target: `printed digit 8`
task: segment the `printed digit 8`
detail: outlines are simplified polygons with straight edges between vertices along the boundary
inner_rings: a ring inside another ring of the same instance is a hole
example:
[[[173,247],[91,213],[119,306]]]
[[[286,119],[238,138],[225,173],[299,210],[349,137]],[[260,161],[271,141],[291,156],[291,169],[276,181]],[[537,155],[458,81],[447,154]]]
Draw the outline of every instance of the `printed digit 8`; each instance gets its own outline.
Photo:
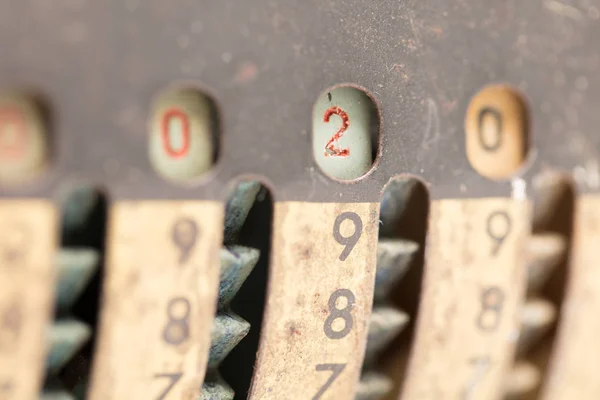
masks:
[[[324,332],[329,339],[341,339],[347,336],[351,331],[354,325],[354,320],[351,313],[353,311],[356,300],[354,293],[348,289],[337,289],[331,295],[328,302],[329,313],[325,321],[324,328]],[[333,324],[338,319],[343,320],[343,326],[341,330],[334,329]],[[345,298],[345,306],[339,309],[335,302],[340,298]]]
[[[486,288],[482,291],[480,300],[481,306],[480,311],[477,316],[476,324],[482,331],[489,332],[495,331],[498,327],[501,321],[502,311],[505,296],[503,290],[496,286],[493,286]]]
[[[183,297],[177,297],[170,300],[167,305],[167,310],[166,312],[168,320],[163,330],[163,340],[167,343],[173,345],[178,345],[183,343],[189,338],[190,330],[189,321],[191,310],[190,301]]]

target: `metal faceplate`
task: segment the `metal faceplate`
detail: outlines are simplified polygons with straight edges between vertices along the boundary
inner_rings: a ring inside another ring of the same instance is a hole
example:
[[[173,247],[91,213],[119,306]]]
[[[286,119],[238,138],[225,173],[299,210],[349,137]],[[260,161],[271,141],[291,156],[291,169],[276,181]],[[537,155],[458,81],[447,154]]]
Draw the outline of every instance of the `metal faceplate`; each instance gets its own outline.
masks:
[[[528,103],[531,143],[528,162],[519,175],[528,184],[537,171],[549,167],[574,173],[584,190],[597,189],[600,111],[600,0],[471,1],[453,0],[295,0],[273,1],[144,0],[62,1],[28,0],[0,2],[0,89],[30,89],[43,96],[51,108],[54,157],[50,170],[36,183],[15,189],[2,188],[2,196],[54,196],[61,182],[84,181],[105,189],[112,199],[225,199],[233,181],[244,176],[259,176],[272,190],[275,200],[342,202],[378,201],[384,185],[397,174],[413,174],[429,184],[432,198],[510,196],[512,181],[493,182],[479,176],[469,165],[465,154],[464,117],[471,97],[487,84],[505,83],[520,89]],[[191,186],[182,186],[165,181],[152,170],[147,154],[151,100],[166,88],[182,84],[197,86],[215,98],[220,116],[221,133],[220,158],[213,170]],[[380,113],[380,148],[371,173],[349,184],[330,179],[318,169],[311,152],[311,125],[313,104],[323,91],[342,82],[364,87],[376,102]]]

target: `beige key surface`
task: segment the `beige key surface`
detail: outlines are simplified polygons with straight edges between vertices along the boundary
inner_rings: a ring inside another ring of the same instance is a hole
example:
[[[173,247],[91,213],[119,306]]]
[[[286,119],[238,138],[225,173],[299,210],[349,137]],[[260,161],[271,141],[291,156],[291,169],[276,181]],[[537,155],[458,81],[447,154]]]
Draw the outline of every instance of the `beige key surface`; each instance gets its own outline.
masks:
[[[600,330],[600,270],[598,266],[598,252],[600,241],[600,195],[581,195],[577,200],[575,208],[573,246],[571,250],[571,261],[569,267],[567,286],[561,310],[559,326],[546,381],[541,398],[545,400],[566,399],[588,400],[600,398],[600,379],[598,379],[598,362],[600,358],[600,347],[598,343],[598,334]]]
[[[378,226],[378,203],[341,204],[335,203],[279,202],[275,204],[272,255],[268,297],[259,353],[250,395],[251,399],[353,399],[362,365],[373,294]]]
[[[219,250],[221,246],[224,209],[222,203],[205,201],[133,201],[116,203],[110,211],[107,262],[105,278],[99,342],[95,352],[96,356],[89,399],[99,400],[120,399],[195,399],[200,390],[204,377],[210,344],[210,334],[215,313],[219,279]]]
[[[502,198],[461,200],[437,200],[432,202],[426,255],[425,276],[415,337],[408,374],[401,399],[478,399],[487,400],[501,397],[506,376],[513,362],[516,341],[518,337],[520,310],[524,299],[525,273],[521,247],[528,232],[528,207],[526,203]]]
[[[4,199],[0,201],[0,380],[0,399],[22,400],[37,399],[43,380],[44,362],[47,348],[46,333],[52,317],[55,286],[54,255],[57,242],[57,212],[52,203],[46,200]]]

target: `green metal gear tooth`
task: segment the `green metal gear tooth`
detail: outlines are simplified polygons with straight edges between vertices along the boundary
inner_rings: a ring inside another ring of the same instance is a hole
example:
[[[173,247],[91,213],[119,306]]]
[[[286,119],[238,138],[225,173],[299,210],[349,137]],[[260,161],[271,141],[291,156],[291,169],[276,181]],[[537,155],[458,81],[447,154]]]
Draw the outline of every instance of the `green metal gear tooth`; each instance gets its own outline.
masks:
[[[60,371],[82,346],[83,347],[91,337],[91,328],[86,324],[73,319],[56,320],[50,328],[49,333],[49,351],[46,360],[46,367],[48,374],[53,375]]]
[[[72,318],[54,320],[49,330],[49,349],[46,360],[46,369],[49,376],[56,375],[90,339],[92,333],[89,325]],[[98,256],[96,251],[84,250],[79,254],[75,251],[60,251],[64,255],[59,263],[59,278],[57,298],[57,308],[61,311],[68,310],[76,300],[96,269]],[[43,390],[42,400],[68,400],[83,399],[84,395],[73,395],[62,389],[56,390],[50,387]]]
[[[385,237],[396,237],[400,220],[406,213],[410,198],[413,196],[420,181],[413,179],[409,180],[393,180],[387,185],[382,195],[380,205],[380,218],[379,235]]]
[[[261,183],[257,181],[248,181],[240,183],[226,204],[224,228],[224,242],[228,246],[221,249],[220,258],[221,263],[218,305],[217,312],[211,333],[211,347],[209,353],[208,370],[199,400],[232,400],[234,396],[234,391],[220,376],[217,369],[221,363],[248,333],[250,329],[250,323],[231,311],[230,304],[255,266],[260,256],[259,250],[242,246],[233,245],[250,211],[261,188]]]
[[[233,399],[234,392],[218,375],[217,368],[227,356],[249,332],[250,324],[242,318],[229,310],[229,305],[254,267],[260,255],[258,250],[241,246],[232,246],[221,249],[221,268],[218,307],[218,311],[214,321],[211,333],[211,345],[209,353],[208,370],[200,399],[222,400]],[[219,377],[215,380],[210,380],[209,376]]]
[[[69,361],[67,369],[63,372],[62,370],[60,375],[66,375],[62,378],[64,382],[68,382],[69,393],[75,400],[85,400],[87,392],[90,375],[91,365],[91,359],[87,356],[80,353]]]
[[[220,258],[220,280],[218,304],[218,309],[221,310],[227,308],[255,266],[259,258],[260,254],[259,250],[241,246],[231,246],[221,249]]]
[[[392,380],[382,374],[374,372],[368,372],[361,376],[357,391],[355,396],[355,400],[379,400],[389,393],[392,390],[393,386]]]
[[[62,193],[60,197],[61,208],[62,212],[61,216],[62,230],[63,235],[69,235],[85,227],[92,213],[100,202],[100,194],[90,186],[78,186]]]
[[[99,267],[100,254],[96,249],[84,248],[61,248],[55,258],[57,277],[55,307],[57,318],[48,330],[49,349],[46,359],[46,368],[49,379],[40,398],[47,400],[71,400],[84,398],[70,393],[61,386],[56,374],[68,364],[75,355],[90,339],[92,333],[90,326],[69,316],[69,312],[77,300],[82,294]],[[61,231],[63,238],[78,234],[89,222],[91,216],[99,205],[101,196],[99,192],[89,186],[81,185],[75,188],[71,187],[59,194],[59,200],[61,207]]]
[[[65,315],[80,296],[94,274],[97,270],[99,261],[99,253],[92,249],[77,249],[63,248],[58,252],[55,263],[58,271],[56,302],[56,308],[59,315]],[[91,328],[86,324],[71,317],[60,318],[52,324],[49,330],[49,349],[46,361],[47,374],[51,376],[56,375],[91,338]],[[74,396],[62,389],[56,390],[49,386],[42,394],[42,399],[76,399],[82,397]]]
[[[534,232],[547,230],[548,226],[556,217],[556,211],[561,208],[561,204],[566,198],[570,197],[570,183],[561,174],[554,171],[545,171],[536,175],[532,182],[533,189],[531,193],[533,202],[532,224],[532,228]]]
[[[63,248],[58,253],[55,261],[58,271],[58,276],[56,302],[56,309],[61,313],[68,311],[81,294],[98,268],[99,260],[99,252],[93,249],[77,249]]]
[[[75,399],[78,400],[84,400],[86,397],[87,390],[89,381],[89,377],[87,377],[80,382],[79,382],[75,385],[72,391]]]
[[[377,263],[374,294],[375,302],[379,302],[385,299],[396,282],[398,282],[405,274],[411,265],[415,255],[419,249],[419,244],[413,241],[400,239],[380,239],[378,243],[377,254]]]
[[[208,369],[216,369],[233,349],[248,333],[250,329],[250,324],[242,318],[235,314],[229,312],[227,313],[220,313],[216,315],[211,334],[211,346],[209,356]]]
[[[545,233],[543,234],[534,234],[526,241],[526,251],[528,258],[527,269],[527,280],[528,284],[527,289],[529,293],[539,292],[543,286],[561,262],[565,259],[567,251],[567,241],[565,237],[559,234],[553,233]]]
[[[534,395],[537,389],[541,385],[542,375],[538,366],[530,362],[523,360],[518,360],[505,378],[505,386],[506,390],[504,394],[503,400],[519,400],[536,398]]]
[[[44,391],[41,396],[39,400],[77,400],[77,398],[67,392],[67,391],[62,390],[60,391]]]
[[[381,306],[375,306],[372,312],[369,327],[367,342],[363,367],[363,371],[357,392],[356,399],[365,400],[376,400],[381,398],[391,390],[392,384],[390,379],[383,375],[376,372],[372,369],[378,355],[408,324],[409,320],[409,316],[404,312],[391,307]]]
[[[521,327],[517,344],[517,355],[525,355],[529,349],[535,344],[539,342],[542,338],[551,328],[555,324],[557,316],[556,306],[549,300],[541,298],[533,298],[527,300],[521,311]]]
[[[46,384],[43,392],[40,396],[40,400],[78,400],[66,390],[59,380],[50,378],[50,380]]]
[[[418,180],[393,180],[387,186],[382,196],[380,208],[380,237],[377,250],[377,263],[374,293],[374,304],[369,325],[368,335],[362,374],[355,400],[378,400],[385,396],[392,388],[392,381],[387,377],[374,371],[373,367],[380,352],[408,325],[410,318],[405,312],[386,305],[386,300],[394,285],[404,277],[420,248],[420,244],[414,241],[396,238],[399,224],[406,213],[408,205],[418,185]]]
[[[225,211],[224,232],[224,243],[228,244],[232,243],[238,235],[250,211],[261,188],[261,183],[258,181],[247,181],[239,184],[227,202]]]
[[[235,393],[231,387],[225,382],[217,372],[214,372],[209,375],[208,374],[202,387],[202,391],[200,397],[196,400],[234,400]]]
[[[365,364],[369,365],[382,349],[387,345],[407,326],[410,319],[407,313],[391,307],[377,306],[372,311],[369,325],[367,343],[365,355]]]

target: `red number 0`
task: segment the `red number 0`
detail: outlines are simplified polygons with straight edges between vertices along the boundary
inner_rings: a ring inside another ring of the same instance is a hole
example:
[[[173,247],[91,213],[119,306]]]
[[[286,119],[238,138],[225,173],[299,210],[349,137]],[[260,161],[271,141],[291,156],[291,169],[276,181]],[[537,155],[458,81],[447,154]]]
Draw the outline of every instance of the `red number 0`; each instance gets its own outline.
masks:
[[[188,152],[190,143],[189,130],[189,122],[188,117],[185,113],[178,109],[173,108],[166,111],[163,116],[161,125],[163,146],[168,155],[173,158],[180,158],[186,156]],[[183,143],[179,149],[174,149],[171,145],[169,125],[170,121],[175,118],[179,119],[182,126],[182,138]]]
[[[26,148],[28,139],[28,133],[22,113],[17,109],[10,108],[6,109],[0,109],[0,153],[3,157],[16,158],[20,158],[23,154]],[[11,133],[11,125],[13,129]]]
[[[325,112],[324,117],[324,122],[328,123],[332,115],[338,115],[342,121],[342,125],[336,133],[330,138],[325,147],[325,156],[340,157],[346,157],[350,155],[350,150],[347,148],[342,149],[338,144],[338,140],[343,136],[344,132],[349,126],[349,119],[347,113],[339,107],[335,106],[330,108]]]

